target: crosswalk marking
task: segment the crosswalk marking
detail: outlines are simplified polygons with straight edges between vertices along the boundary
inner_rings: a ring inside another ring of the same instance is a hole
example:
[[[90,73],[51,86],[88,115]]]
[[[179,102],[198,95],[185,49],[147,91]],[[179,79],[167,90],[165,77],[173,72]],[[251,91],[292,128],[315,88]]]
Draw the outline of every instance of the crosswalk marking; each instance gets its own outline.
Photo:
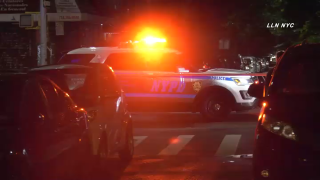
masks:
[[[138,146],[141,142],[145,140],[148,136],[134,136],[134,147]]]
[[[237,149],[241,136],[242,135],[226,135],[220,145],[218,150],[217,151],[215,155],[217,156],[221,156],[234,155]]]
[[[191,140],[194,136],[195,135],[181,135],[174,139],[173,139],[167,147],[161,151],[158,155],[177,155]]]

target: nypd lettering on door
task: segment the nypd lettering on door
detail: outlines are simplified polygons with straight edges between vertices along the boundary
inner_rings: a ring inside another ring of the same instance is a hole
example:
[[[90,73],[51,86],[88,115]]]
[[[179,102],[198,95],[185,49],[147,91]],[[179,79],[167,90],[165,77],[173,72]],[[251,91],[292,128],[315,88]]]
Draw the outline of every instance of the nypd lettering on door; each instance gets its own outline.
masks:
[[[182,81],[174,81],[158,80],[154,80],[153,83],[151,90],[151,92],[172,92],[181,93],[185,90],[186,86],[186,83]]]

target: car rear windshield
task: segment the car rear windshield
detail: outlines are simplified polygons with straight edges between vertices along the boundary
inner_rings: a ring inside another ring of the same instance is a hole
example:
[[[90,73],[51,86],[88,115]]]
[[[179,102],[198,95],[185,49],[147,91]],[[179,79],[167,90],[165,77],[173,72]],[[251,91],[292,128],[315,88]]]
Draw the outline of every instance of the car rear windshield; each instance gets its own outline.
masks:
[[[0,124],[6,123],[6,122],[10,121],[19,115],[19,112],[20,104],[22,96],[21,94],[23,86],[25,79],[21,77],[14,77],[10,76],[6,77],[0,76]]]
[[[78,93],[82,94],[91,93],[108,93],[113,92],[118,90],[118,88],[115,77],[109,67],[101,64],[100,66],[96,66],[83,68],[73,68],[63,69],[55,70],[57,69],[35,71],[34,73],[40,74],[48,77],[54,82],[61,88],[65,91],[70,93],[71,95],[75,93],[78,94]]]
[[[315,92],[319,93],[320,91],[319,81],[320,77],[320,49],[317,51],[301,53],[298,52],[294,54],[283,57],[283,62],[280,62],[279,67],[276,72],[273,82],[272,92],[283,93],[311,93]]]
[[[68,54],[64,55],[59,61],[58,64],[78,64],[85,65],[90,63],[90,61],[96,56],[93,54]]]

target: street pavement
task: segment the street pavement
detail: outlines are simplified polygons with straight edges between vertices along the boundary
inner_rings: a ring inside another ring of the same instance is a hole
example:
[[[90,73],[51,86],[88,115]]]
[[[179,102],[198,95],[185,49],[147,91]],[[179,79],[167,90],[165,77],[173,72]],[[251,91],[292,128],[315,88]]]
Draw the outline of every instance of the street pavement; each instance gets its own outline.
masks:
[[[134,127],[135,153],[133,160],[127,164],[122,163],[116,158],[111,158],[108,163],[107,175],[101,179],[124,180],[211,180],[217,179],[222,180],[251,180],[251,165],[254,135],[259,109],[255,109],[250,111],[239,113],[233,113],[226,119],[220,122],[203,122],[200,114],[184,113],[133,113]]]

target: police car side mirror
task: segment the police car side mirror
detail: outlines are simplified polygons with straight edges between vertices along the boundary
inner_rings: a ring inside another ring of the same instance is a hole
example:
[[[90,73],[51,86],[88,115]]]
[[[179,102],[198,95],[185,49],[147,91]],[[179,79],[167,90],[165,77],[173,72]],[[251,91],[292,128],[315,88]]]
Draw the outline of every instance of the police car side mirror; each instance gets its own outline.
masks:
[[[249,89],[248,90],[248,94],[251,96],[259,99],[263,97],[264,84],[260,83],[258,84],[254,84],[250,85]]]

